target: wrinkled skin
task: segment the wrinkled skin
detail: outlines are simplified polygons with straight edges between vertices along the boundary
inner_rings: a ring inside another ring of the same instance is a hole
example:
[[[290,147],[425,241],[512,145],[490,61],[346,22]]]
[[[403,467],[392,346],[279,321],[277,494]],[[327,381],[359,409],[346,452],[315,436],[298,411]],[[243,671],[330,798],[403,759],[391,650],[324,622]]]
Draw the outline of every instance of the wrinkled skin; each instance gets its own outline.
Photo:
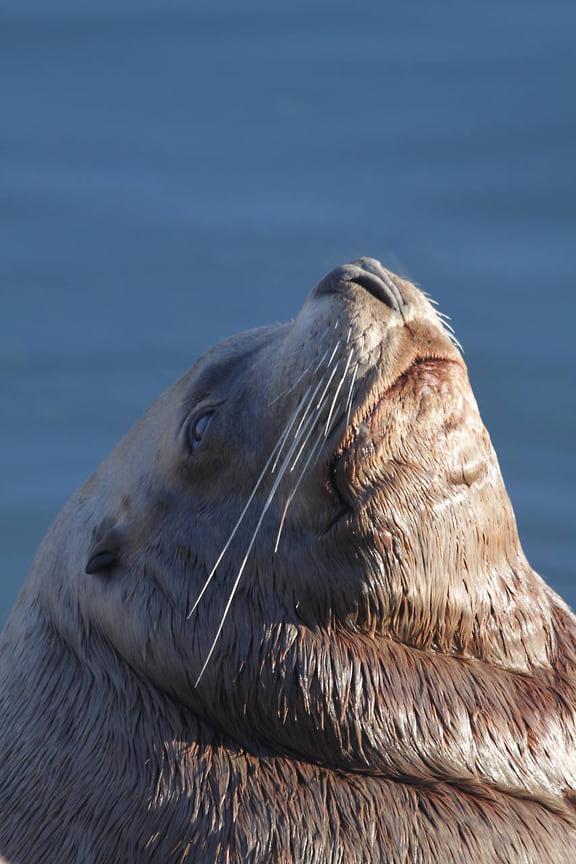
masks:
[[[244,333],[213,348],[158,400],[68,504],[50,529],[5,630],[0,649],[0,854],[8,863],[125,862],[422,862],[572,862],[576,845],[576,626],[574,616],[526,562],[489,436],[482,425],[461,356],[424,294],[369,258],[330,273],[311,294],[294,323]]]

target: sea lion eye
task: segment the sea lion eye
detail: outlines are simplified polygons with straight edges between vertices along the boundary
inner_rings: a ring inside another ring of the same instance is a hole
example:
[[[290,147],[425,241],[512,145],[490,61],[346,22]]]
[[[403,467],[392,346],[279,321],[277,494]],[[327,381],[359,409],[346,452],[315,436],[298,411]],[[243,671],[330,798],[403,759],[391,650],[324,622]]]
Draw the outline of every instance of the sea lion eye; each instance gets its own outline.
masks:
[[[191,453],[195,451],[201,442],[204,434],[210,422],[213,412],[211,411],[203,414],[189,424],[187,438]]]

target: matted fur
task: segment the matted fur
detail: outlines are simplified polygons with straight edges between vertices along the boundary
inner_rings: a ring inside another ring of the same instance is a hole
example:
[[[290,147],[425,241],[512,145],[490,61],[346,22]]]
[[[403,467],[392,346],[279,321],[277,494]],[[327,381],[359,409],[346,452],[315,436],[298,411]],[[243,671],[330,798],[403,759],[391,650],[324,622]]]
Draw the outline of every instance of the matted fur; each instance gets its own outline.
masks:
[[[478,413],[457,344],[424,294],[371,259],[360,259],[329,274],[311,294],[295,322],[241,334],[214,347],[160,398],[63,510],[46,537],[3,635],[0,652],[0,854],[9,864],[251,862],[442,864],[573,864],[576,853],[576,622],[571,612],[530,567],[523,554],[496,458]]]

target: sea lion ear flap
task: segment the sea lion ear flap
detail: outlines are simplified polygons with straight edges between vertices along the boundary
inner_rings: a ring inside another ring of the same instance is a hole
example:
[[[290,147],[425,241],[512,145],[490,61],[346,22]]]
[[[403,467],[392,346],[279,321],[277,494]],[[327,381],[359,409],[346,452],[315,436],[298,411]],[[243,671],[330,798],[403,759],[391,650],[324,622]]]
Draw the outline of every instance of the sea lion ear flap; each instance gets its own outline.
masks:
[[[486,450],[485,443],[476,429],[462,426],[450,436],[449,447],[449,455],[446,468],[446,475],[449,485],[465,485],[469,487],[486,472]]]
[[[101,574],[106,571],[111,571],[119,562],[128,532],[128,528],[127,523],[117,523],[103,533],[98,540],[94,542],[89,552],[88,560],[85,569],[87,575]]]

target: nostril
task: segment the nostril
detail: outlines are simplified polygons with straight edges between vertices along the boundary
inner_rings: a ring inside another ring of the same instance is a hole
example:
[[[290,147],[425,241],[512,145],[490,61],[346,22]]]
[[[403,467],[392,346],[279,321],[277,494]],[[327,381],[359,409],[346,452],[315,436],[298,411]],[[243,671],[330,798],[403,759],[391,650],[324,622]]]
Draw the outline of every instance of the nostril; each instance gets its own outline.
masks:
[[[317,286],[317,293],[337,293],[345,290],[346,283],[350,283],[364,289],[375,298],[397,313],[402,314],[405,304],[404,299],[398,287],[385,269],[374,259],[364,258],[337,268],[326,275]]]
[[[345,281],[350,281],[362,287],[378,300],[384,303],[396,312],[400,313],[403,305],[401,296],[397,288],[389,278],[384,279],[374,274],[358,269],[358,272]]]

